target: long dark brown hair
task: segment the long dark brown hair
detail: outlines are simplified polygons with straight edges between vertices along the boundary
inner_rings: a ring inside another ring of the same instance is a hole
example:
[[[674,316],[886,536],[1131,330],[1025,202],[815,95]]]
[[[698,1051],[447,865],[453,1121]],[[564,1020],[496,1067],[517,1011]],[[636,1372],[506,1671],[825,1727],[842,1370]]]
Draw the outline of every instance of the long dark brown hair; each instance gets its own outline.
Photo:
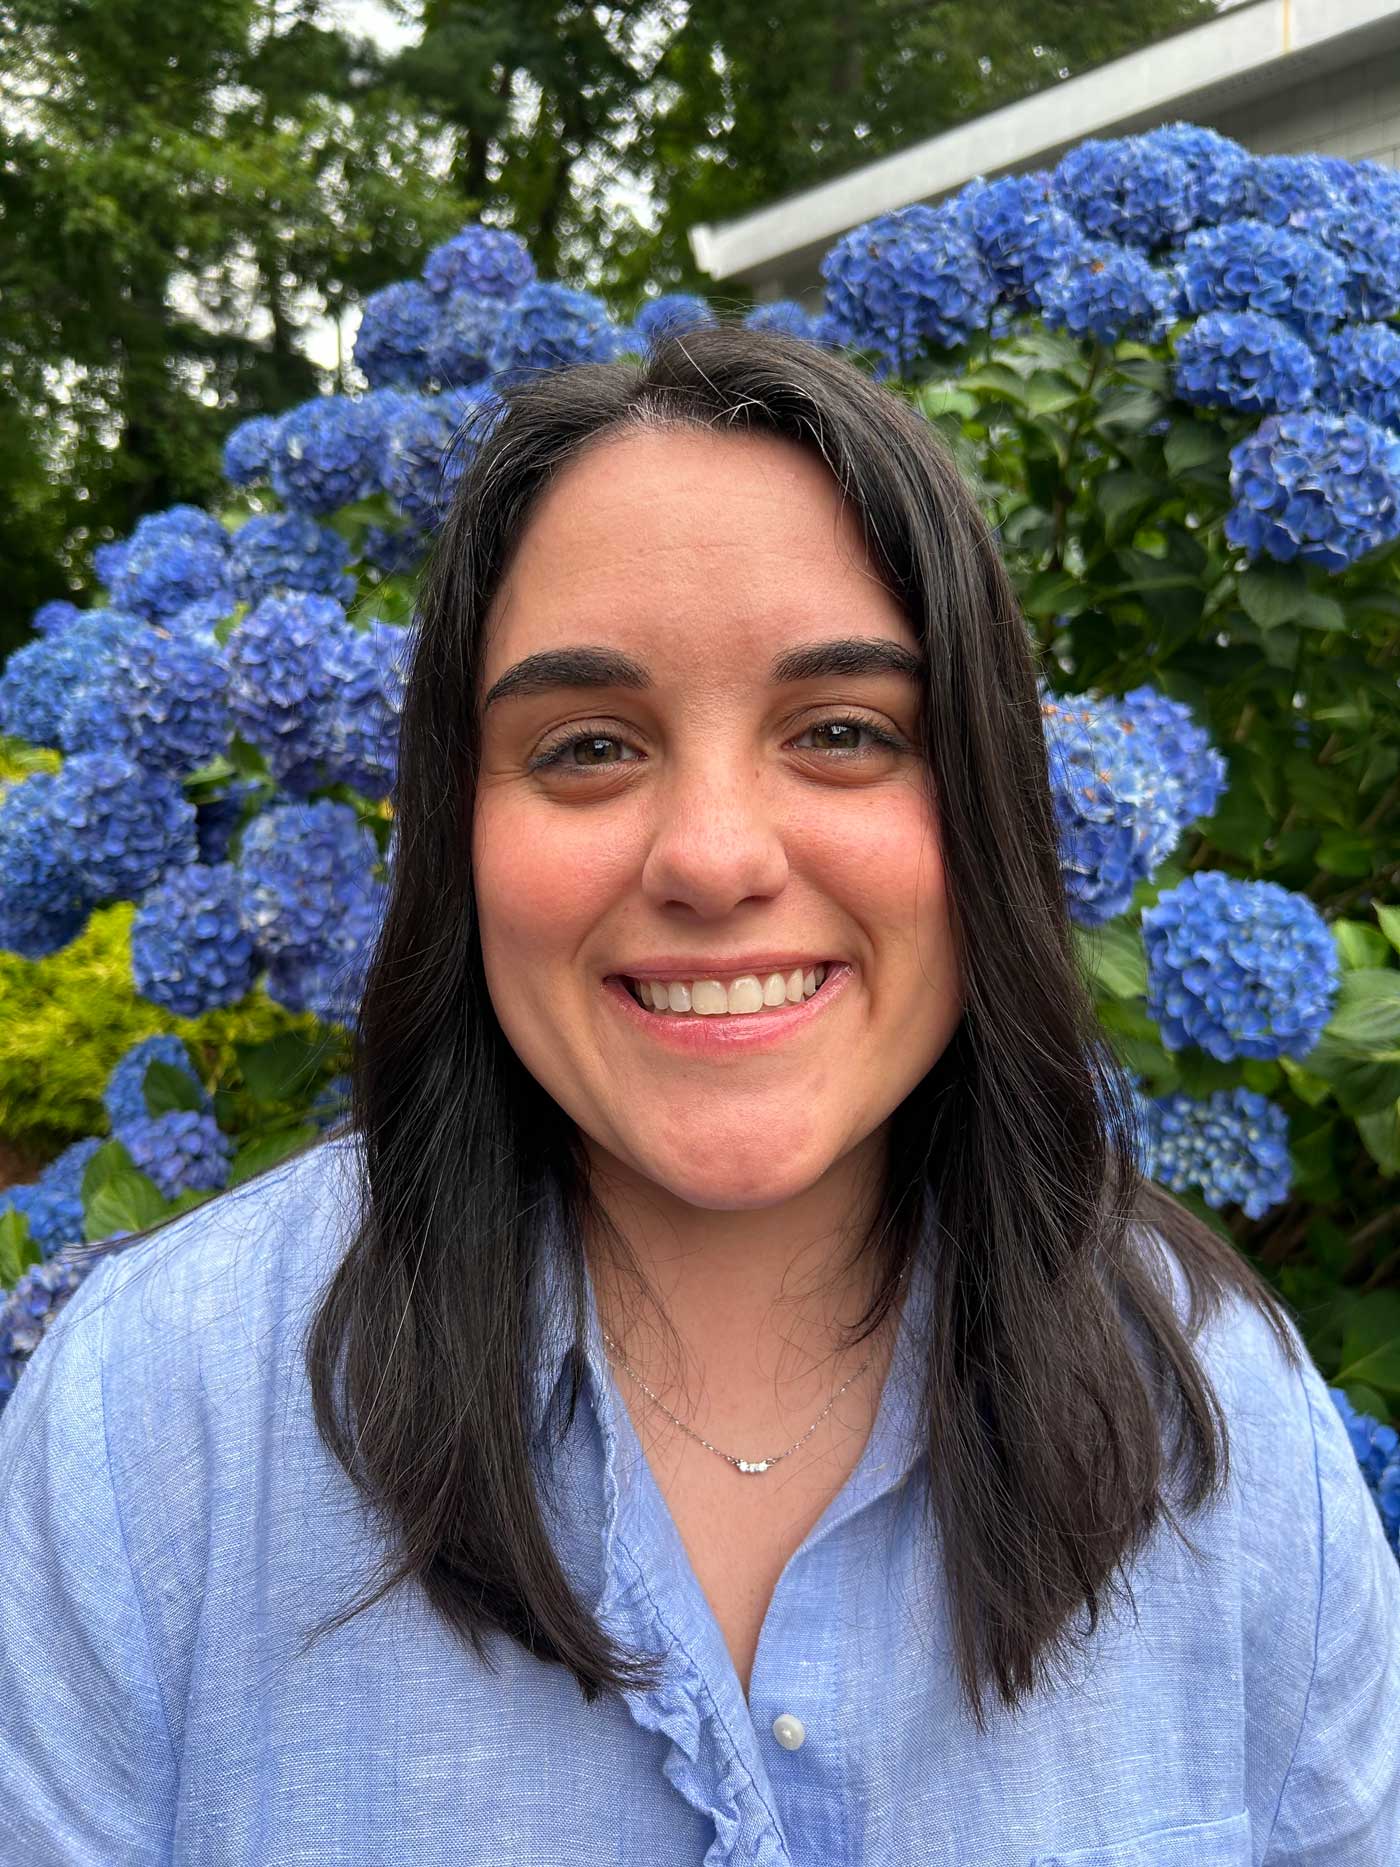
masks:
[[[1102,1598],[1163,1519],[1184,1539],[1166,1489],[1175,1480],[1191,1513],[1227,1483],[1226,1419],[1192,1341],[1232,1291],[1265,1312],[1291,1366],[1299,1365],[1292,1317],[1262,1276],[1210,1228],[1139,1173],[1133,1091],[1103,1039],[1074,948],[1058,854],[1033,646],[987,523],[936,434],[904,397],[825,348],[730,321],[657,340],[643,358],[542,372],[503,388],[461,440],[462,471],[424,576],[401,728],[391,892],[359,1012],[349,1122],[364,1172],[360,1220],[305,1337],[306,1364],[318,1432],[391,1533],[378,1587],[316,1628],[313,1641],[415,1578],[446,1625],[484,1660],[493,1632],[571,1670],[586,1698],[653,1679],[658,1657],[619,1650],[571,1589],[547,1531],[529,1443],[543,1200],[564,1217],[576,1401],[587,1303],[585,1238],[610,1235],[576,1127],[520,1063],[498,1026],[484,976],[470,858],[485,617],[534,506],[550,480],[594,442],[645,425],[785,436],[823,459],[860,521],[869,556],[922,643],[926,685],[921,718],[964,996],[963,1016],[941,1058],[891,1117],[886,1177],[866,1242],[878,1268],[877,1293],[851,1342],[880,1327],[911,1254],[933,1250],[936,1273],[922,1388],[921,1440],[942,1555],[927,1588],[947,1588],[959,1683],[979,1731],[987,1683],[1012,1711],[1076,1644],[1078,1610],[1096,1627]],[[1191,1299],[1183,1324],[1154,1232],[1177,1256]]]

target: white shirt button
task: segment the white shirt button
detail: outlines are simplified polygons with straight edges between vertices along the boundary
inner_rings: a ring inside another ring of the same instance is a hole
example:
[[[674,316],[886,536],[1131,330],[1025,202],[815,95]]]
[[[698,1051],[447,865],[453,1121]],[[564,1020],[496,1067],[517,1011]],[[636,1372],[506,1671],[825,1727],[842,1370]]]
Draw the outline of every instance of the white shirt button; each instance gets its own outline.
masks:
[[[805,1739],[805,1730],[801,1721],[792,1714],[780,1714],[774,1721],[772,1727],[775,1738],[786,1750],[795,1751],[802,1745]]]

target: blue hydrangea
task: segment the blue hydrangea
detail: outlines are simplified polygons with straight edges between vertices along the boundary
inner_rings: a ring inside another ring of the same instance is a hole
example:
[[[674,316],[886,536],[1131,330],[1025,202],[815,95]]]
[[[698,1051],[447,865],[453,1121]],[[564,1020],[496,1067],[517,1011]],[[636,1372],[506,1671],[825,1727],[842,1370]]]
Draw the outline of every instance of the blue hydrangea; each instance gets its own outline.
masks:
[[[816,319],[796,300],[780,299],[752,308],[742,319],[743,326],[750,329],[773,331],[811,341],[816,341]]]
[[[75,707],[65,714],[59,736],[69,752],[105,750],[122,753],[151,770],[182,778],[226,751],[232,727],[227,696],[229,674],[221,652],[185,638],[148,629],[117,644],[100,676],[78,691]]]
[[[437,331],[439,308],[437,299],[426,286],[415,280],[403,280],[387,286],[366,297],[353,348],[354,361],[372,388],[395,386],[419,389],[425,386],[430,376],[429,354]]]
[[[220,645],[216,631],[219,625],[233,616],[238,607],[238,601],[231,594],[215,598],[202,599],[188,606],[162,625],[172,633],[212,651],[219,651]]]
[[[232,429],[225,441],[222,460],[225,478],[235,487],[246,487],[267,482],[280,416],[256,415],[242,422]]]
[[[1400,534],[1400,437],[1354,414],[1336,415],[1312,409],[1271,416],[1230,451],[1232,506],[1223,525],[1226,538],[1253,558],[1265,555],[1284,562],[1296,559],[1336,572]]]
[[[506,383],[537,371],[612,360],[621,354],[621,335],[601,297],[551,282],[538,282],[526,285],[509,304],[493,341],[490,357],[491,367]]]
[[[1029,175],[1007,176],[982,187],[972,196],[967,210],[970,231],[998,292],[1014,307],[1038,309],[1037,288],[1041,280],[1064,264],[1067,254],[1084,242],[1083,231],[1053,195],[1050,173],[1041,170]]]
[[[186,1190],[215,1191],[227,1186],[235,1143],[220,1130],[214,1116],[189,1110],[171,1110],[157,1117],[140,1117],[123,1126],[117,1137],[127,1150],[136,1168],[152,1180],[164,1198],[173,1198]]]
[[[190,862],[196,855],[195,809],[173,780],[161,773],[148,770],[120,753],[95,752],[68,758],[55,778],[47,809],[65,846],[72,852],[73,867],[93,903],[136,898],[153,885],[168,866]]]
[[[1108,139],[1087,139],[1068,152],[1053,172],[1053,188],[1060,201],[1088,235],[1099,242],[1118,242],[1148,250],[1173,242],[1193,224],[1188,164],[1162,142],[1153,143],[1141,138]]]
[[[1144,683],[1112,703],[1111,711],[1125,731],[1138,732],[1150,741],[1165,770],[1164,800],[1181,832],[1212,816],[1228,784],[1229,774],[1225,757],[1212,745],[1208,732],[1196,720],[1189,706]]]
[[[128,548],[125,541],[115,540],[96,545],[91,553],[94,570],[101,584],[110,592],[124,565]]]
[[[367,495],[376,486],[376,465],[379,434],[371,411],[361,402],[341,395],[317,396],[289,411],[279,422],[270,462],[271,486],[289,509],[317,516],[330,513]]]
[[[285,512],[252,516],[233,534],[230,556],[231,580],[240,599],[252,604],[275,591],[303,591],[326,595],[346,605],[353,600],[357,589],[355,578],[349,573],[350,549],[341,535],[302,512]]]
[[[1137,139],[1141,144],[1180,159],[1187,169],[1186,201],[1191,226],[1216,223],[1235,216],[1240,171],[1246,169],[1254,158],[1241,144],[1212,130],[1178,121],[1148,132]]]
[[[61,839],[51,810],[58,774],[36,772],[0,792],[0,947],[34,960],[61,950],[83,929],[93,902],[73,863],[71,850]]]
[[[267,786],[257,779],[233,780],[223,792],[198,804],[196,808],[196,831],[198,842],[198,862],[208,866],[214,866],[229,859],[232,837],[246,815],[250,815],[253,801],[262,799]]]
[[[1096,928],[1127,909],[1138,881],[1151,878],[1181,839],[1182,790],[1168,771],[1154,734],[1126,730],[1115,704],[1086,695],[1054,696],[1043,690],[1041,702],[1060,859],[1071,917],[1078,925]]]
[[[252,941],[240,921],[240,893],[236,871],[230,862],[211,867],[196,862],[168,872],[162,882],[144,896],[133,919],[130,938],[132,972],[137,991],[148,1001],[183,1017],[197,1017],[209,1010],[234,1005],[251,989],[256,973]]]
[[[1175,306],[1174,281],[1133,248],[1088,239],[1070,252],[1061,265],[1038,281],[1037,294],[1046,325],[1106,343],[1129,337],[1155,342],[1162,334]]]
[[[1380,426],[1400,431],[1400,330],[1383,324],[1343,325],[1322,346],[1318,400],[1340,412],[1353,412]]]
[[[39,745],[60,747],[63,718],[78,688],[105,667],[119,641],[149,631],[146,620],[128,612],[105,607],[85,612],[62,630],[38,638],[13,651],[0,674],[0,731]]]
[[[151,1114],[145,1096],[146,1074],[152,1062],[159,1062],[185,1072],[200,1091],[201,1103],[207,1113],[213,1105],[199,1078],[184,1040],[174,1034],[162,1033],[137,1041],[126,1050],[111,1071],[103,1095],[103,1102],[114,1134]]]
[[[951,211],[916,204],[860,225],[837,241],[822,260],[820,269],[826,290],[826,339],[874,355],[876,379],[905,372],[928,348],[955,349],[988,324],[997,292],[976,245]]]
[[[1176,339],[1174,385],[1178,398],[1197,405],[1229,408],[1244,413],[1274,413],[1303,406],[1312,400],[1318,372],[1317,359],[1300,337],[1280,320],[1261,313],[1212,312],[1201,317]]]
[[[0,1213],[7,1207],[20,1211],[27,1221],[29,1236],[47,1260],[66,1245],[82,1241],[85,1221],[81,1193],[84,1171],[92,1157],[104,1143],[102,1137],[87,1137],[70,1144],[44,1169],[35,1185],[9,1188],[0,1193]]]
[[[1145,1130],[1146,1176],[1175,1193],[1195,1190],[1214,1211],[1234,1204],[1256,1220],[1287,1199],[1292,1180],[1286,1111],[1258,1093],[1241,1087],[1213,1092],[1203,1101],[1178,1093],[1147,1100]]]
[[[1339,982],[1339,961],[1331,931],[1310,899],[1271,882],[1239,880],[1217,871],[1196,871],[1142,912],[1141,926],[1148,967],[1147,1008],[1170,1051],[1195,1045],[1217,1060],[1305,1058],[1316,1045],[1332,1013]]]
[[[307,593],[289,593],[266,597],[242,618],[224,647],[229,671],[229,705],[237,733],[261,752],[273,777],[299,793],[316,785],[316,776],[309,763],[316,755],[316,714],[333,686],[327,653],[332,640],[349,628],[343,608],[331,598]]]
[[[442,298],[460,290],[469,290],[483,296],[509,301],[536,278],[535,263],[524,242],[513,232],[472,222],[430,253],[423,268],[423,279],[431,291]]]
[[[421,564],[434,529],[431,524],[410,521],[399,527],[392,529],[375,525],[367,527],[361,545],[361,558],[387,576],[411,573]]]
[[[1352,1448],[1381,1519],[1388,1543],[1393,1552],[1400,1558],[1400,1435],[1395,1428],[1355,1409],[1342,1388],[1329,1386],[1328,1392],[1346,1428]]]
[[[27,1267],[13,1288],[0,1299],[0,1409],[8,1402],[23,1371],[48,1326],[80,1285],[91,1265],[61,1251],[52,1259]]]
[[[484,296],[473,290],[458,290],[441,302],[428,356],[432,379],[445,387],[472,385],[489,377],[489,359],[506,309],[503,298]]]
[[[1346,268],[1339,258],[1306,234],[1239,217],[1216,226],[1199,228],[1188,234],[1182,248],[1183,284],[1187,305],[1192,313],[1216,311],[1259,311],[1292,325],[1315,349],[1344,314],[1346,306]]]
[[[386,426],[382,434],[381,483],[403,513],[418,529],[432,529],[441,521],[465,462],[463,448],[453,446],[455,406],[447,396],[419,397],[399,411]]]
[[[368,797],[382,799],[390,794],[396,777],[398,736],[412,641],[408,629],[376,620],[364,631],[350,630],[333,638],[329,654],[332,687],[319,737],[329,767],[339,781]]]
[[[717,321],[714,311],[704,298],[692,293],[674,292],[662,294],[655,299],[644,301],[634,318],[634,329],[638,336],[649,342],[693,328],[715,325]]]
[[[178,505],[140,519],[130,538],[124,560],[112,586],[113,604],[154,621],[164,620],[200,598],[221,596],[228,588],[228,532],[210,513],[189,505]]]
[[[1277,154],[1252,157],[1235,177],[1233,213],[1236,217],[1266,222],[1281,227],[1304,225],[1311,214],[1336,212],[1342,199],[1325,163],[1316,156]]]
[[[264,988],[274,1001],[295,1012],[310,1012],[321,1019],[355,1028],[367,972],[387,902],[388,890],[383,883],[371,880],[349,890],[343,899],[340,917],[327,940],[308,951],[274,957],[269,962]]]
[[[38,606],[31,619],[31,625],[36,634],[47,635],[57,633],[82,616],[84,612],[67,599],[53,599]]]
[[[366,891],[379,855],[376,840],[351,806],[335,800],[323,799],[268,808],[253,819],[244,832],[239,862],[242,922],[253,937],[258,954],[268,960],[313,958],[333,947],[351,904]]]

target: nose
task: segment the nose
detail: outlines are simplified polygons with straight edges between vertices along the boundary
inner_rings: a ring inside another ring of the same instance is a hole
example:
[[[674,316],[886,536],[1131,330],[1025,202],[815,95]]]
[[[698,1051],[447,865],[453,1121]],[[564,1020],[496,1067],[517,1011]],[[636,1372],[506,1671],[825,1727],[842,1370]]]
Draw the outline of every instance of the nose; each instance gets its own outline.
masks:
[[[789,870],[785,831],[761,774],[750,761],[716,754],[712,743],[705,755],[675,764],[665,784],[654,788],[654,809],[646,828],[647,843],[641,882],[648,900],[661,907],[683,905],[706,919],[719,918],[744,901],[775,896],[785,884]]]

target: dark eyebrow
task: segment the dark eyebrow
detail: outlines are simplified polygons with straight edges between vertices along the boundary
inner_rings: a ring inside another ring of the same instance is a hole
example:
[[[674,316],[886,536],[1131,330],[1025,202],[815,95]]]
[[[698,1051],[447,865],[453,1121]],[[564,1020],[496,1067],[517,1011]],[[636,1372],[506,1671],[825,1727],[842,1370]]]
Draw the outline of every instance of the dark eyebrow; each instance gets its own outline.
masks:
[[[648,669],[632,658],[612,649],[582,645],[531,654],[504,673],[491,687],[483,701],[483,713],[497,701],[563,688],[618,687],[647,690],[653,684]],[[769,671],[770,682],[779,685],[830,676],[894,673],[921,684],[925,670],[921,656],[891,639],[854,637],[823,640],[788,649],[774,659]]]

